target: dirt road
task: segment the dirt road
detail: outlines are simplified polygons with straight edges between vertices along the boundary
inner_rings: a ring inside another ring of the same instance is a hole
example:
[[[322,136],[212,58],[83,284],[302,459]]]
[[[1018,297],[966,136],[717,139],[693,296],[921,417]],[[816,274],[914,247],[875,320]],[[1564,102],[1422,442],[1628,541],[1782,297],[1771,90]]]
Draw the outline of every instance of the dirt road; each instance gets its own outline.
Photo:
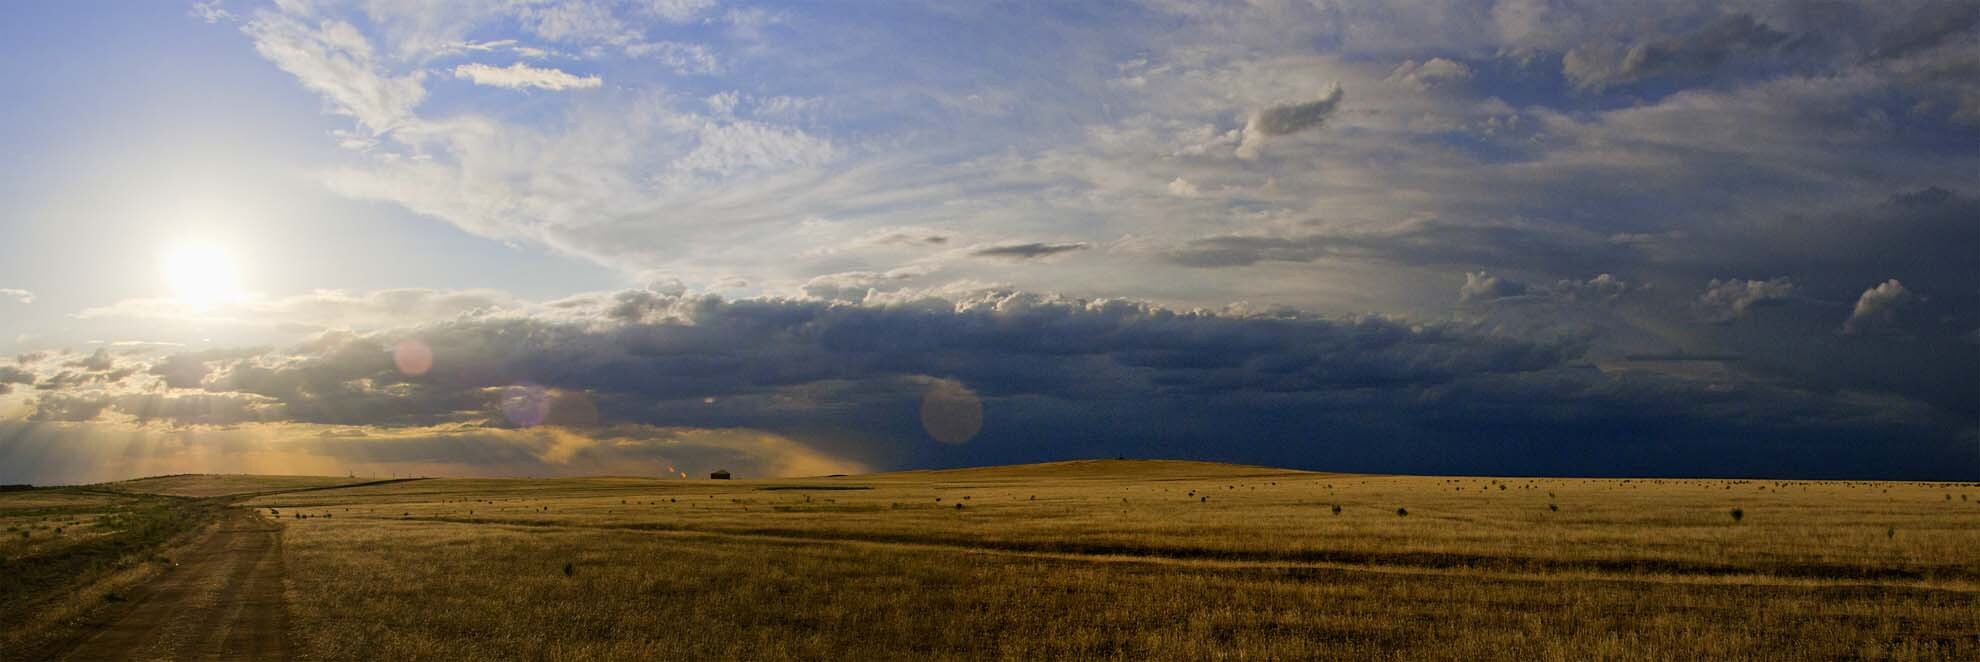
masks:
[[[282,592],[281,526],[245,509],[232,509],[198,542],[175,559],[180,565],[159,578],[130,608],[61,659],[71,660],[288,660],[287,615]]]

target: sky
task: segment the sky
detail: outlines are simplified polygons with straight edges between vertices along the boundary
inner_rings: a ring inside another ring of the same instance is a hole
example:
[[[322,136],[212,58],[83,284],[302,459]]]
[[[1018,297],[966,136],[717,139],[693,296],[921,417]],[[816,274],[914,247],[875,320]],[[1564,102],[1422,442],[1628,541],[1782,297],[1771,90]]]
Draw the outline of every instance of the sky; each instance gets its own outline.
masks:
[[[1969,2],[1366,0],[757,3],[734,0],[223,1],[26,3],[0,29],[0,74],[12,88],[0,113],[0,448],[0,484],[89,482],[182,471],[390,475],[807,475],[1107,457],[1191,458],[1322,470],[1435,474],[1980,479],[1980,4]]]

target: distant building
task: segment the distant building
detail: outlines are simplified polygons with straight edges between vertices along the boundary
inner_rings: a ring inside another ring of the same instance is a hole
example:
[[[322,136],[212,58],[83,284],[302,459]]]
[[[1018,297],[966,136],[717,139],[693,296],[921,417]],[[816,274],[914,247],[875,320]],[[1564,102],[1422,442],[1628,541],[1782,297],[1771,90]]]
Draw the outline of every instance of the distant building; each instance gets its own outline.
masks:
[[[726,470],[718,470],[710,473],[710,478],[718,480],[727,480],[733,478],[730,472]]]

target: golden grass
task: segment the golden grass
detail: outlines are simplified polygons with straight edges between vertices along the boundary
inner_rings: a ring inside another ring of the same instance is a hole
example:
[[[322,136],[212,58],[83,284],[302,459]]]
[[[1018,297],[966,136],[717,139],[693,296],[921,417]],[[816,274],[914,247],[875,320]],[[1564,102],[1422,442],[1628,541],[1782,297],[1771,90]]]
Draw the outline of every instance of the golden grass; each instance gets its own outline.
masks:
[[[1193,463],[1091,462],[957,471],[766,481],[444,479],[268,496],[249,502],[285,522],[289,591],[300,648],[317,657],[627,659],[713,656],[761,659],[1366,657],[1534,659],[1834,657],[1972,659],[1980,653],[1980,488],[1969,484],[1449,478],[1336,475]]]

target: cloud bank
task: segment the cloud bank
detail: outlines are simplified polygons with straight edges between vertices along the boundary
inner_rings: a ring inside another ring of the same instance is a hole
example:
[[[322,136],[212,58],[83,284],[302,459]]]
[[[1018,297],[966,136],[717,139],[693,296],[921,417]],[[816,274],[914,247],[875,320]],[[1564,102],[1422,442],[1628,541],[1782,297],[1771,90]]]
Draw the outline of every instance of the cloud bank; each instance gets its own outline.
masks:
[[[89,456],[131,451],[100,446],[120,428],[148,438],[255,436],[249,447],[309,456],[312,466],[361,460],[467,473],[480,461],[516,474],[595,470],[623,457],[645,472],[664,460],[702,470],[715,461],[766,473],[961,465],[1102,456],[1195,457],[1357,471],[1590,474],[1954,476],[1976,460],[1969,421],[1921,401],[1810,387],[1767,374],[1691,376],[1592,361],[1587,338],[1521,339],[1479,324],[1414,322],[1371,316],[1331,319],[1290,312],[1174,310],[1129,300],[1087,300],[1009,291],[852,304],[815,298],[727,299],[703,294],[625,290],[551,302],[531,311],[363,331],[330,331],[293,346],[188,352],[110,349],[22,364],[7,381],[36,384],[23,417],[6,425],[0,448],[11,478],[40,476],[61,444]],[[1475,290],[1506,293],[1478,275]],[[1873,430],[1881,441],[1873,448],[1857,441]]]

